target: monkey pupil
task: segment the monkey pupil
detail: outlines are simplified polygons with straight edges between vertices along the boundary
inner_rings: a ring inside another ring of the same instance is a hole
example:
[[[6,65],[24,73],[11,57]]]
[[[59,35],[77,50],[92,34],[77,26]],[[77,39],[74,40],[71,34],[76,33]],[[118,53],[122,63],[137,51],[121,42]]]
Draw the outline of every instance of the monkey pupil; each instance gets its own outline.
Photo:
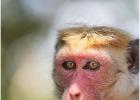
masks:
[[[69,70],[76,69],[76,63],[72,61],[65,61],[62,65],[64,69]]]

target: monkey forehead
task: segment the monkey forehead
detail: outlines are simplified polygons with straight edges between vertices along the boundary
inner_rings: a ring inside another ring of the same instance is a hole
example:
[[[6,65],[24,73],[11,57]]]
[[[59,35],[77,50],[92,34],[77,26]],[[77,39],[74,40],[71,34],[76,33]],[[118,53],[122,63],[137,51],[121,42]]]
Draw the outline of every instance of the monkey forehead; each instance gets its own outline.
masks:
[[[72,28],[68,28],[60,30],[59,33],[58,44],[61,44],[61,46],[68,45],[72,47],[72,48],[76,48],[80,46],[85,46],[86,48],[103,47],[103,46],[111,48],[113,47],[118,48],[126,48],[131,39],[129,35],[130,34],[122,30],[110,27],[101,26],[95,27],[90,27],[82,26],[80,27]]]
[[[96,48],[92,49],[94,48],[89,48],[87,49],[78,47],[76,48],[71,48],[66,46],[64,47],[63,47],[58,51],[56,55],[56,59],[61,59],[59,58],[67,57],[65,58],[72,56],[70,57],[74,56],[73,57],[77,56],[81,58],[84,57],[82,58],[89,57],[104,58],[105,58],[109,60],[111,60],[111,58],[109,50],[106,48]]]

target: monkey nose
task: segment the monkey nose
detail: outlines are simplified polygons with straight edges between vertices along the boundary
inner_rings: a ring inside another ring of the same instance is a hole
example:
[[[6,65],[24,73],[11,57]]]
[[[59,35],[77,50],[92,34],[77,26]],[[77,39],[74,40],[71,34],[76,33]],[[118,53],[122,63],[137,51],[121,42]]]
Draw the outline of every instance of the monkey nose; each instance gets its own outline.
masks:
[[[80,99],[81,97],[81,92],[77,85],[73,85],[70,89],[69,94],[70,100],[82,100]]]

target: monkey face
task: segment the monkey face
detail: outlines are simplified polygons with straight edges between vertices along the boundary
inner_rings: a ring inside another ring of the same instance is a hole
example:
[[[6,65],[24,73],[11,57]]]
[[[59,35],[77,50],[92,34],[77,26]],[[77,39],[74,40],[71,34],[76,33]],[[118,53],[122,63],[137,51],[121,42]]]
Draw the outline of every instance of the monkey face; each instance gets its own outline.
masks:
[[[103,50],[98,49],[81,51],[77,50],[70,50],[69,48],[66,48],[62,49],[61,49],[57,55],[56,62],[56,69],[57,77],[59,78],[64,89],[63,94],[62,96],[63,100],[86,100],[84,99],[91,100],[99,100],[105,96],[104,90],[105,91],[109,91],[110,87],[115,81],[115,75],[113,79],[113,69],[111,73],[110,70],[110,69],[112,65],[112,61],[108,53]],[[65,53],[64,52],[65,49]]]
[[[138,88],[134,81],[137,81],[139,62],[138,64],[139,59],[137,54],[139,50],[138,45],[138,40],[134,42],[131,42],[131,39],[127,32],[117,29],[109,27],[104,27],[101,26],[97,27],[83,27],[71,28],[60,30],[60,32],[56,46],[56,52],[54,61],[55,65],[53,76],[60,96],[63,100],[138,100]]]

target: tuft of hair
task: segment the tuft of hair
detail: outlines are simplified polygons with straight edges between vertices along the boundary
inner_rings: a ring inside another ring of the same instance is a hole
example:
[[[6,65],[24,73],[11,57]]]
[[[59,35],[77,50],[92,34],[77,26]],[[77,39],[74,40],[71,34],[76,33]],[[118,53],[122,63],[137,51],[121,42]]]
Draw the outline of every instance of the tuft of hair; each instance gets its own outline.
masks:
[[[58,41],[56,47],[56,49],[60,49],[58,48],[61,47],[65,45],[69,45],[71,47],[77,47],[82,46],[86,48],[91,48],[98,47],[102,46],[107,47],[122,48],[127,47],[131,39],[129,35],[130,34],[120,29],[115,28],[111,27],[103,26],[91,27],[85,26],[81,26],[79,27],[73,27],[60,30],[59,31]]]

